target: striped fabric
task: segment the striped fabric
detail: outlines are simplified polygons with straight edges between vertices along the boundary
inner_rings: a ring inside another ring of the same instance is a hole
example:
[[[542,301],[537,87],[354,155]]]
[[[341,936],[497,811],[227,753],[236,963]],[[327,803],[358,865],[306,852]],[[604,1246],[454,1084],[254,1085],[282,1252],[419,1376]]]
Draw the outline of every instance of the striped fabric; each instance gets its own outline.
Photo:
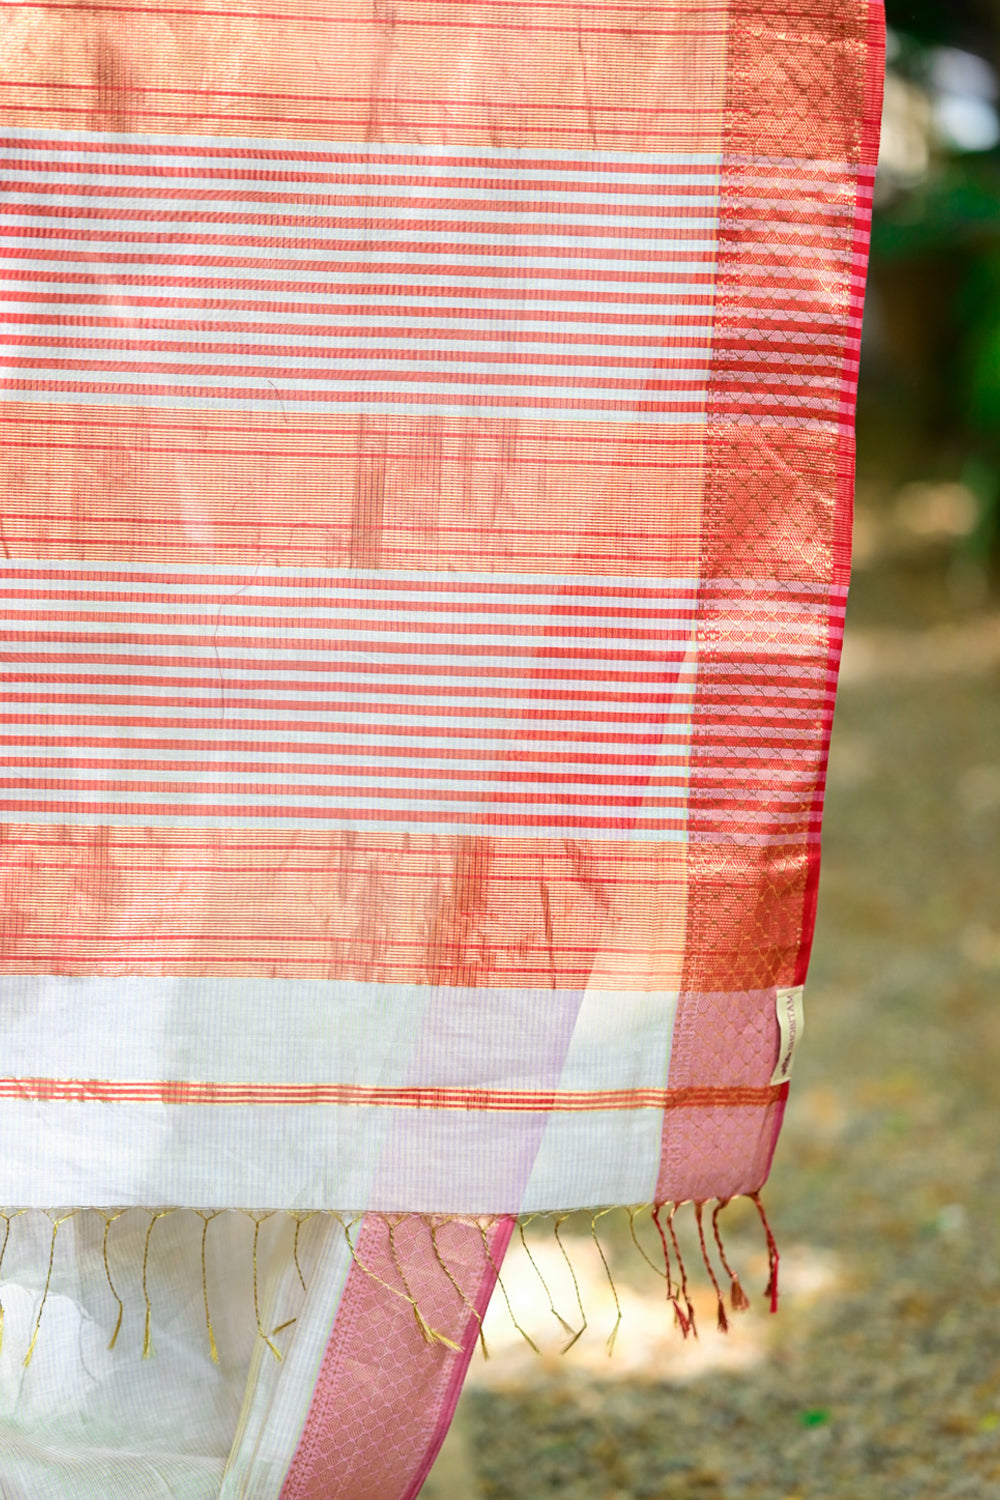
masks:
[[[742,312],[768,344],[730,347],[724,400],[732,416],[755,416],[762,395],[805,418],[840,418],[842,335],[833,316],[817,320],[806,350],[795,324],[821,256],[841,282],[849,280],[853,224],[852,173],[823,163],[804,176],[778,160],[750,162],[722,224],[719,155],[558,151],[535,157],[515,147],[456,153],[441,147],[331,149],[322,141],[231,138],[28,132],[7,134],[0,171],[7,187],[1,243],[11,272],[25,279],[24,306],[3,352],[5,393],[21,400],[267,412],[293,402],[292,411],[686,424],[705,411],[712,364],[716,257],[735,241],[750,278],[741,289]],[[780,276],[769,262],[769,238],[776,220],[788,229]]]
[[[0,673],[0,1035],[2,1039],[0,1196],[0,1491],[14,1499],[414,1500],[443,1437],[517,1215],[730,1199],[766,1181],[787,1095],[814,915],[824,777],[848,581],[855,393],[880,97],[883,20],[880,0],[806,0],[791,10],[750,0],[278,0],[182,5],[159,0],[3,0],[0,4]]]

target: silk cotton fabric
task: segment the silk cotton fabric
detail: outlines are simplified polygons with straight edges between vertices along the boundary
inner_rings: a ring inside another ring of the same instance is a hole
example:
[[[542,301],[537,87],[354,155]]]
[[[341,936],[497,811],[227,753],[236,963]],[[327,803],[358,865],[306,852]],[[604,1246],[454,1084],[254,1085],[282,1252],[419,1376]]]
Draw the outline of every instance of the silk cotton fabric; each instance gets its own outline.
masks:
[[[574,3],[564,0],[289,0],[209,6],[11,2],[0,6],[3,504],[1,1123],[4,1132],[0,1482],[9,1497],[207,1496],[401,1500],[416,1495],[445,1431],[515,1217],[619,1204],[723,1201],[763,1185],[779,1131],[815,909],[823,783],[848,580],[855,398],[885,26],[879,3]]]

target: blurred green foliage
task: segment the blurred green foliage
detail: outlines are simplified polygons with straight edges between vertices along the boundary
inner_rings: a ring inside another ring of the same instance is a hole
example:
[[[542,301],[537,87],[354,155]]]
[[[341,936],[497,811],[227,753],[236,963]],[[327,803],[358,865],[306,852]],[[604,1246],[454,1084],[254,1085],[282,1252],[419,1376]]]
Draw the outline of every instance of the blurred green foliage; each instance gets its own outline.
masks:
[[[994,48],[1000,45],[1000,3],[996,0],[886,0],[887,24],[898,33],[914,38],[926,46],[939,45],[959,46],[992,58]]]
[[[984,150],[963,150],[934,130],[935,72],[945,47],[972,54],[1000,71],[1000,0],[887,0],[887,21],[892,33],[889,68],[900,99],[913,101],[914,119],[923,120],[928,143],[926,163],[921,171],[881,174],[873,230],[870,293],[859,405],[859,471],[877,476],[882,494],[914,480],[961,480],[977,499],[978,521],[972,532],[956,544],[996,579],[1000,566],[1000,145]]]

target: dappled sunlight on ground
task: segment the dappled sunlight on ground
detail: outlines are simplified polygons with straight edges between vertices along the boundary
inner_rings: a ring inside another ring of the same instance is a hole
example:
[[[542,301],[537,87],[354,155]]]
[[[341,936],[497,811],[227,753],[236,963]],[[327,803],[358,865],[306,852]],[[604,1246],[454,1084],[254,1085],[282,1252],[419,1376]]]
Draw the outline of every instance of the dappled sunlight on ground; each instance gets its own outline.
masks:
[[[697,1322],[698,1337],[683,1338],[665,1296],[665,1283],[640,1263],[622,1271],[620,1261],[611,1264],[615,1291],[591,1237],[563,1232],[564,1258],[550,1229],[546,1239],[543,1232],[528,1231],[533,1264],[516,1238],[501,1270],[510,1311],[501,1293],[495,1296],[483,1325],[490,1358],[474,1357],[468,1379],[475,1387],[492,1388],[568,1379],[688,1381],[718,1370],[745,1372],[767,1356],[771,1320],[763,1295],[757,1295],[749,1313],[729,1314],[730,1330],[726,1335],[717,1330],[717,1301],[700,1261],[689,1268],[688,1287]],[[837,1285],[836,1257],[801,1244],[785,1248],[781,1264],[782,1303],[789,1316],[818,1297],[833,1294]],[[768,1275],[766,1256],[739,1246],[734,1252],[748,1288],[763,1287]],[[541,1352],[536,1354],[513,1323],[512,1313]],[[622,1319],[609,1352],[609,1340],[615,1332],[619,1306]],[[546,1287],[552,1292],[552,1313]],[[583,1329],[570,1348],[565,1347]]]
[[[1000,1226],[997,1161],[997,1081],[1000,1071],[1000,611],[949,541],[965,523],[967,506],[956,489],[911,489],[883,513],[853,586],[845,663],[831,755],[817,939],[806,995],[806,1029],[766,1201],[781,1253],[781,1309],[771,1318],[763,1293],[768,1271],[753,1206],[734,1202],[722,1217],[727,1255],[754,1303],[723,1338],[715,1329],[715,1303],[686,1208],[677,1215],[701,1338],[685,1342],[674,1324],[662,1280],[644,1264],[613,1215],[598,1224],[624,1312],[612,1358],[605,1345],[618,1314],[587,1220],[576,1217],[562,1228],[589,1325],[568,1354],[558,1352],[568,1340],[517,1240],[502,1273],[514,1313],[544,1352],[531,1353],[498,1297],[485,1320],[491,1360],[476,1356],[456,1424],[421,1500],[995,1500],[1000,1494]],[[550,1227],[540,1220],[527,1231],[533,1253],[562,1319],[579,1328],[577,1297]],[[647,1220],[642,1243],[659,1266]]]

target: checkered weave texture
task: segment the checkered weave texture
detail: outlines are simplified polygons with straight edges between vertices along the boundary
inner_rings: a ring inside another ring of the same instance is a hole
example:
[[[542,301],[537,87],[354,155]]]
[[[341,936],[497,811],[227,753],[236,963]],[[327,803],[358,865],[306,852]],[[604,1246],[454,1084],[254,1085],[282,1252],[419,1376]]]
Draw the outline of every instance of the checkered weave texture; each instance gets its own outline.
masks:
[[[884,21],[879,0],[533,0],[215,0],[5,0],[0,6],[0,241],[3,703],[0,707],[1,1202],[21,1208],[332,1210],[362,1218],[349,1252],[317,1234],[313,1255],[329,1300],[297,1329],[305,1402],[272,1393],[289,1439],[272,1445],[257,1354],[232,1451],[204,1494],[380,1497],[414,1495],[444,1429],[512,1220],[518,1213],[727,1198],[761,1188],[780,1128],[815,909],[823,788],[849,567],[854,405],[879,111]],[[428,1342],[411,1316],[420,1278],[446,1336]],[[467,1278],[442,1282],[435,1223]],[[380,1316],[400,1366],[379,1385]],[[31,1473],[31,1500],[75,1491]]]

